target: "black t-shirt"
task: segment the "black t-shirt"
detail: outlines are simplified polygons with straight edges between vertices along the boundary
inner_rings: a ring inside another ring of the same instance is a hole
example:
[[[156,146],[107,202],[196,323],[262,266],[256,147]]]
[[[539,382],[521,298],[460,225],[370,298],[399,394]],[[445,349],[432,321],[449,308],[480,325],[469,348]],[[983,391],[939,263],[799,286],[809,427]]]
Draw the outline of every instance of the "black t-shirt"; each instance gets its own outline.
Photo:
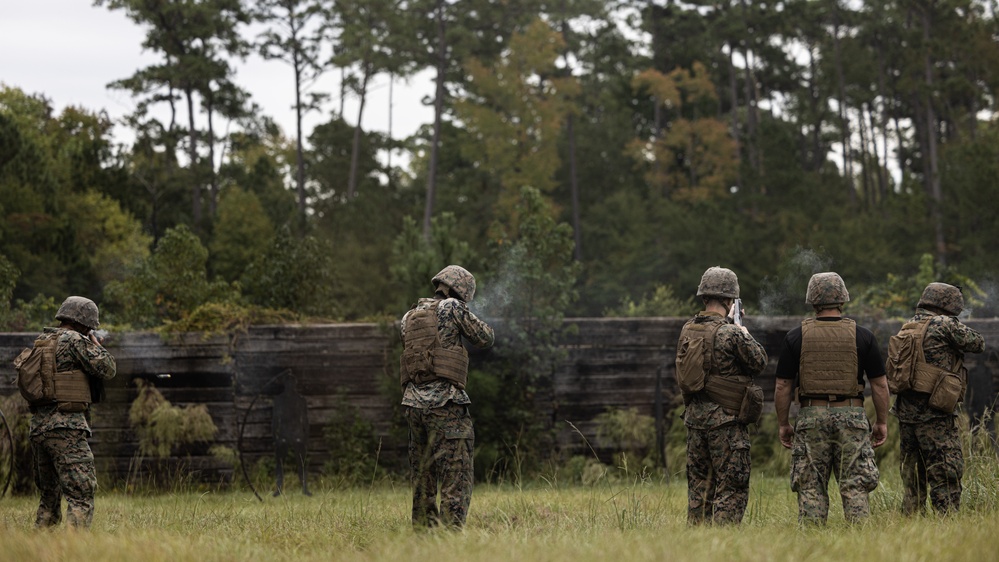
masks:
[[[865,373],[868,380],[879,378],[885,376],[885,367],[876,338],[870,330],[857,324],[856,329],[856,341],[858,357],[858,385],[865,386]],[[781,346],[775,377],[780,379],[797,380],[799,372],[802,338],[802,330],[800,325],[787,333]],[[840,317],[820,317],[816,321],[840,321]]]

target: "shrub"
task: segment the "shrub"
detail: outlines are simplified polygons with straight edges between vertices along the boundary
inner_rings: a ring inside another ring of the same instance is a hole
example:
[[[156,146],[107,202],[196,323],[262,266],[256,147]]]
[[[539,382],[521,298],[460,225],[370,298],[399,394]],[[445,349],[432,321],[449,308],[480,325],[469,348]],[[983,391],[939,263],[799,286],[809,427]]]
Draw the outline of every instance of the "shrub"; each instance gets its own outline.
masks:
[[[34,493],[33,466],[33,456],[29,436],[30,415],[27,404],[18,393],[8,396],[0,396],[0,411],[3,412],[7,428],[2,427],[4,421],[0,419],[0,488],[10,480],[9,492],[18,495]],[[10,429],[10,439],[8,442],[7,429]],[[9,472],[11,467],[13,461],[13,475]]]
[[[655,447],[655,419],[651,416],[640,414],[636,408],[610,408],[595,417],[597,425],[597,440],[601,445],[609,447],[615,451],[616,459],[620,466],[631,469],[644,468],[652,468],[654,464],[651,454]]]
[[[371,481],[379,475],[379,460],[381,441],[377,439],[373,425],[361,417],[358,409],[348,403],[344,397],[340,395],[337,399],[333,413],[323,431],[324,439],[330,454],[330,460],[324,464],[323,471],[326,475],[345,480],[352,484],[360,484]]]
[[[684,300],[676,296],[673,287],[666,285],[657,285],[651,295],[645,295],[637,302],[626,296],[621,301],[619,307],[606,310],[603,316],[614,317],[683,317],[692,316],[700,309],[692,296]]]
[[[204,404],[192,405],[181,407],[175,406],[165,399],[158,389],[152,384],[137,378],[136,383],[139,388],[139,394],[129,410],[129,422],[139,438],[139,454],[163,459],[169,456],[184,445],[213,440],[217,429]]]

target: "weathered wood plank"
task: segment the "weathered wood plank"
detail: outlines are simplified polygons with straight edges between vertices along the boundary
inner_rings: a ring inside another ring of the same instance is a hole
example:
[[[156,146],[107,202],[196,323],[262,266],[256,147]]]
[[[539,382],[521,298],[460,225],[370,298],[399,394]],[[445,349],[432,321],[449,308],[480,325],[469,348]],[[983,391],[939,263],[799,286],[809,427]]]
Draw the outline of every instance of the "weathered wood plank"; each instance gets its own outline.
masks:
[[[138,377],[153,383],[175,405],[205,404],[218,428],[215,442],[234,448],[243,430],[243,450],[249,463],[272,454],[271,399],[280,390],[271,379],[290,368],[309,409],[309,455],[312,460],[330,459],[324,431],[348,410],[371,424],[376,437],[382,441],[384,459],[405,456],[405,426],[394,415],[399,397],[395,385],[393,349],[398,343],[397,325],[357,324],[312,325],[255,326],[233,338],[186,334],[164,338],[152,333],[113,333],[107,344],[119,363],[119,376],[106,385],[108,400],[93,409],[94,449],[99,462],[107,462],[119,476],[126,476],[138,449],[137,437],[128,422],[128,408],[138,393],[134,382]],[[602,458],[611,454],[608,447],[597,442],[596,417],[610,407],[635,408],[645,416],[653,413],[657,372],[662,378],[663,400],[668,409],[677,403],[673,364],[675,347],[684,318],[567,318],[562,343],[567,355],[538,405],[538,418],[553,425],[557,446],[567,453],[590,454],[583,435]],[[999,386],[999,319],[968,321],[985,336],[988,348],[984,355],[968,355],[966,362],[973,379],[968,401],[991,403]],[[800,324],[801,319],[749,317],[748,328],[766,349],[771,361],[758,381],[771,400],[778,352],[785,333]],[[0,396],[16,393],[11,359],[34,340],[35,334],[0,334]],[[206,479],[231,477],[231,469],[207,454],[208,443],[188,447]],[[859,321],[876,333],[883,349],[900,321]],[[475,364],[489,362],[489,353],[472,356]],[[496,322],[499,345],[503,343],[503,322]],[[476,408],[475,388],[470,388],[473,419]],[[322,464],[309,463],[315,471]]]

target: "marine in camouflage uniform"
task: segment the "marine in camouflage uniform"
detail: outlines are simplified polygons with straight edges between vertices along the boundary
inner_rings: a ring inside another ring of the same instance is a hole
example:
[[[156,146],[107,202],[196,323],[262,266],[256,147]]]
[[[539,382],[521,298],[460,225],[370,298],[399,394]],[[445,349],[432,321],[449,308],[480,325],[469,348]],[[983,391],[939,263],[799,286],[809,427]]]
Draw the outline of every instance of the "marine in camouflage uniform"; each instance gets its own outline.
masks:
[[[722,406],[707,396],[706,391],[685,396],[684,423],[687,429],[687,444],[688,523],[736,524],[741,522],[748,502],[751,465],[749,432],[746,424],[739,421],[738,412]],[[704,273],[698,292],[707,307],[686,324],[718,324],[713,345],[712,364],[717,366],[716,375],[728,378],[757,376],[763,372],[768,360],[765,350],[744,327],[729,323],[726,314],[739,294],[737,276],[728,269],[713,267]]]
[[[402,318],[401,329],[404,346],[404,358],[401,375],[405,386],[402,402],[410,430],[408,453],[413,487],[412,520],[414,526],[423,527],[441,524],[460,528],[465,522],[472,495],[474,430],[468,407],[471,401],[464,389],[464,381],[461,377],[443,378],[433,367],[427,373],[407,375],[406,350],[413,352],[409,330],[413,328],[415,313],[436,308],[436,340],[429,350],[415,350],[431,354],[435,348],[464,353],[463,341],[479,349],[491,347],[494,341],[494,330],[473,314],[466,305],[474,297],[475,283],[471,274],[460,266],[449,265],[434,277],[435,294],[433,298],[423,298]],[[464,377],[467,377],[467,353],[465,355]],[[438,490],[441,498],[439,508],[437,502]]]
[[[904,489],[903,510],[906,514],[924,511],[928,493],[934,510],[941,513],[959,510],[962,490],[963,458],[959,430],[956,422],[957,412],[943,412],[929,406],[929,394],[910,390],[898,394],[892,411],[899,421],[900,433],[900,470]],[[980,353],[984,351],[984,340],[981,334],[961,322],[957,317],[964,308],[963,297],[958,287],[941,283],[931,283],[925,289],[910,322],[929,321],[922,344],[925,362],[948,371],[959,370],[965,353]]]
[[[86,528],[91,525],[94,509],[94,497],[97,483],[94,457],[87,440],[92,434],[89,424],[89,408],[79,412],[64,412],[55,404],[31,406],[30,437],[35,458],[36,484],[40,492],[40,501],[35,520],[36,527],[56,526],[62,519],[61,501],[64,496],[67,501],[66,521],[75,527]],[[55,316],[62,322],[59,328],[45,328],[39,339],[57,339],[56,356],[56,371],[81,370],[92,379],[92,390],[116,375],[116,363],[114,358],[90,332],[99,325],[97,306],[91,300],[80,297],[68,297]]]
[[[778,361],[776,373],[775,405],[781,443],[792,451],[791,488],[798,494],[799,522],[824,523],[828,517],[829,503],[828,488],[831,475],[837,480],[846,520],[858,521],[869,516],[868,494],[878,486],[879,474],[872,449],[884,443],[887,437],[887,413],[890,394],[878,343],[871,331],[841,316],[844,303],[850,300],[841,276],[832,272],[814,274],[809,284],[805,302],[815,308],[816,316],[786,334]],[[865,413],[863,392],[865,376],[871,387],[877,417],[873,429]],[[788,419],[795,381],[798,385],[800,409],[793,429]]]

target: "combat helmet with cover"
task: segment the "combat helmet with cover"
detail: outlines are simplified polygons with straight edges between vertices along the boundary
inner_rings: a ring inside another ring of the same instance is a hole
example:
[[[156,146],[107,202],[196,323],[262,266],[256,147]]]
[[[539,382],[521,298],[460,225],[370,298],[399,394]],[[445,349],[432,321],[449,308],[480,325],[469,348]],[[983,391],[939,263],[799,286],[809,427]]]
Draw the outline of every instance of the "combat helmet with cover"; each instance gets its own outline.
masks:
[[[442,283],[451,289],[451,295],[465,302],[471,302],[474,297],[476,287],[474,278],[472,274],[462,267],[457,265],[448,265],[433,277],[432,282],[436,290]]]
[[[715,266],[707,269],[702,276],[696,295],[699,296],[708,296],[728,298],[739,298],[740,292],[737,276],[734,272],[726,268]]]
[[[916,307],[923,308],[927,306],[936,308],[941,310],[952,316],[956,316],[960,314],[964,307],[964,302],[962,293],[960,288],[956,286],[939,282],[933,282],[926,286]]]
[[[99,310],[96,304],[91,300],[87,298],[78,296],[69,296],[62,304],[58,310],[55,317],[58,320],[75,322],[83,326],[92,330],[97,329],[100,324],[99,319]]]
[[[845,283],[839,274],[832,272],[815,273],[810,279],[806,292],[805,303],[814,306],[836,305],[849,302],[850,298]]]

